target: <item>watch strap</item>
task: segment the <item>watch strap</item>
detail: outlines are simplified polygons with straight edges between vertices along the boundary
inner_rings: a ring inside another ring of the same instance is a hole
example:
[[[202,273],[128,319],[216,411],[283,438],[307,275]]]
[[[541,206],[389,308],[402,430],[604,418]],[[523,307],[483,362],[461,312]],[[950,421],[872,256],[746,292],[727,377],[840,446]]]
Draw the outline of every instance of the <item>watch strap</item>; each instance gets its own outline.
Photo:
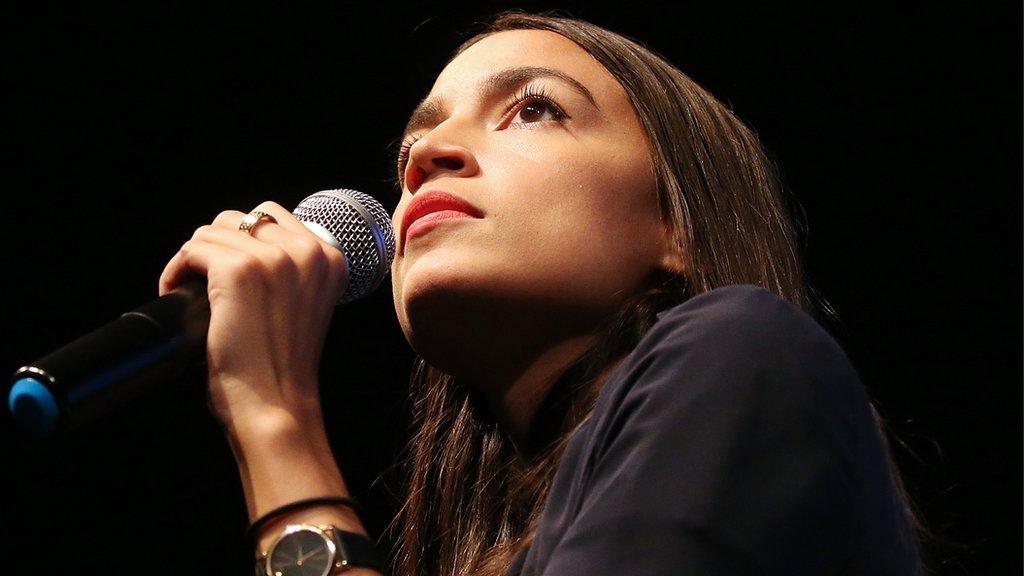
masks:
[[[340,530],[332,526],[324,526],[325,531],[333,533],[338,550],[338,559],[336,559],[335,567],[340,560],[346,567],[360,567],[371,568],[383,573],[383,569],[373,542],[365,535],[358,533]]]

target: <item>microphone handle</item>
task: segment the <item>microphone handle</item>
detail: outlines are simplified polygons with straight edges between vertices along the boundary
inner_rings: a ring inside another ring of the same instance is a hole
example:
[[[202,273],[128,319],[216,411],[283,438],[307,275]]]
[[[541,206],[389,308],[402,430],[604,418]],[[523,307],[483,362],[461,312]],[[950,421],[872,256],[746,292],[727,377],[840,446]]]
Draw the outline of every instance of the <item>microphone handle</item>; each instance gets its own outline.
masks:
[[[13,377],[15,384],[9,397],[10,410],[23,427],[36,436],[47,436],[55,432],[68,430],[95,419],[155,387],[177,380],[204,358],[210,311],[205,278],[197,278],[156,299],[122,315],[114,321],[19,369]]]

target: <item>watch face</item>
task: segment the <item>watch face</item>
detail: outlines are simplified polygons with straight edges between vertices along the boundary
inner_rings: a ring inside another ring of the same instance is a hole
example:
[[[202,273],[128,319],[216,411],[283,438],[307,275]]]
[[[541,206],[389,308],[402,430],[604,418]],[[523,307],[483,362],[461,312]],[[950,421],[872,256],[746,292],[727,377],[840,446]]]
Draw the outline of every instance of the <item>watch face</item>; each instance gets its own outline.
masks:
[[[334,556],[334,546],[325,536],[318,532],[307,528],[302,528],[286,534],[278,541],[269,555],[267,564],[270,573],[276,576],[327,576],[331,569]]]

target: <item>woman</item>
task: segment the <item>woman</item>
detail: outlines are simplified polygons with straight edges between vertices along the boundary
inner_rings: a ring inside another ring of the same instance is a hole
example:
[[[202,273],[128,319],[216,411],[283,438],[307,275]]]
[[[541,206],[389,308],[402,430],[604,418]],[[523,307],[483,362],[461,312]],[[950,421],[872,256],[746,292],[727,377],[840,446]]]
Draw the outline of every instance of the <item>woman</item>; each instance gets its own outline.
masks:
[[[392,573],[403,576],[435,574],[911,574],[918,568],[908,519],[863,387],[840,348],[814,321],[776,177],[757,140],[725,107],[662,59],[627,39],[581,21],[507,13],[459,49],[410,118],[397,167],[403,195],[392,218],[399,235],[392,275],[396,311],[404,333],[420,357],[413,377],[418,432],[411,445],[408,497],[397,519],[400,544]],[[342,277],[342,259],[275,203],[257,207],[273,217],[240,234],[241,212],[223,212],[175,254],[161,278],[161,293],[170,290],[190,271],[207,275],[211,305],[208,351],[211,405],[229,434],[252,520],[293,501],[349,493],[326,440],[317,390],[317,367],[328,320]],[[284,510],[258,526],[257,552],[266,552],[290,525],[306,523],[366,534],[351,507],[321,503]],[[432,201],[463,213],[460,218],[411,221]],[[375,574],[374,569],[354,568],[348,574]]]

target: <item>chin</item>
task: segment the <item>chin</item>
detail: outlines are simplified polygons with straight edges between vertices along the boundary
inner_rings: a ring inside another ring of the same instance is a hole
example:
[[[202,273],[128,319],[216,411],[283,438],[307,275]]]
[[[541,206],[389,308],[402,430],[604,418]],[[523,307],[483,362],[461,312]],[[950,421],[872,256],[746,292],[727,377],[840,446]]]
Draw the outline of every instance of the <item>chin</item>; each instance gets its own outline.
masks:
[[[531,292],[530,278],[516,278],[513,267],[484,259],[474,261],[474,266],[449,264],[438,259],[424,259],[405,268],[404,275],[396,279],[395,292],[396,312],[406,338],[413,350],[432,366],[448,374],[471,377],[485,365],[507,355],[508,347],[550,327],[552,316],[538,300],[542,295]]]
[[[412,348],[434,366],[447,371],[441,358],[451,354],[444,351],[459,347],[459,340],[469,334],[479,333],[479,322],[486,313],[486,302],[493,302],[496,282],[479,268],[456,264],[441,258],[420,258],[410,263],[400,276],[393,278],[393,290],[396,313],[404,333]]]

